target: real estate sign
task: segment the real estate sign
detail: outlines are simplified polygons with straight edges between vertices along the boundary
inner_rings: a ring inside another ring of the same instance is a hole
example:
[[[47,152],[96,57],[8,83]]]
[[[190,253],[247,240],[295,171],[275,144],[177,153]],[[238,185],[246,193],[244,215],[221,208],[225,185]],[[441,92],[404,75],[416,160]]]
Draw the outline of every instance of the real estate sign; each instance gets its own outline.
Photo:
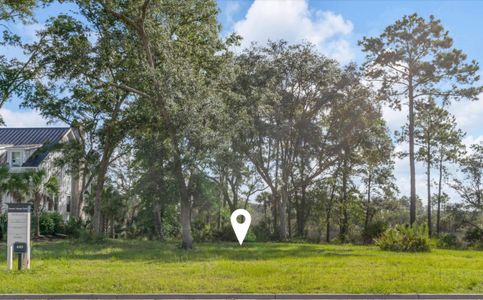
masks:
[[[8,269],[11,270],[13,266],[14,253],[14,244],[23,244],[27,246],[23,255],[23,264],[28,270],[30,267],[30,240],[31,214],[32,208],[31,204],[19,203],[8,203],[8,210],[7,243],[7,261]]]

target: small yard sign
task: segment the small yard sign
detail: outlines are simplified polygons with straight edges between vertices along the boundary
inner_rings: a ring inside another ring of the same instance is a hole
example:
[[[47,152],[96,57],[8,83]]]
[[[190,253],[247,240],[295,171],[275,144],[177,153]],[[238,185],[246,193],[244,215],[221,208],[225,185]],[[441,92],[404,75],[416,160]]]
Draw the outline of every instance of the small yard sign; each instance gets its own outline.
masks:
[[[17,253],[20,257],[19,265],[23,265],[28,269],[30,269],[30,234],[31,214],[32,208],[31,204],[19,203],[8,203],[8,215],[7,238],[7,261],[8,269],[12,271],[14,255]]]

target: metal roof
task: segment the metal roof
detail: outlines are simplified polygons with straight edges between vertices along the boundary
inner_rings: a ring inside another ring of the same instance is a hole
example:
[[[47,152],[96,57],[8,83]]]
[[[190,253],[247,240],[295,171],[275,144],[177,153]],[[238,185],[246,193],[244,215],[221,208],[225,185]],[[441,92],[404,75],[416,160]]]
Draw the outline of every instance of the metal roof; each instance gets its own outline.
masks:
[[[39,145],[52,144],[56,143],[68,132],[69,128],[67,127],[49,127],[44,128],[0,128],[0,144],[15,145]]]
[[[37,167],[47,156],[52,145],[57,144],[62,137],[71,129],[67,127],[51,127],[49,128],[0,128],[0,144],[17,146],[38,145],[43,145],[39,148],[22,164],[22,167]]]
[[[38,148],[22,165],[22,167],[35,167],[39,166],[42,161],[46,158],[49,153],[49,151],[42,148]]]

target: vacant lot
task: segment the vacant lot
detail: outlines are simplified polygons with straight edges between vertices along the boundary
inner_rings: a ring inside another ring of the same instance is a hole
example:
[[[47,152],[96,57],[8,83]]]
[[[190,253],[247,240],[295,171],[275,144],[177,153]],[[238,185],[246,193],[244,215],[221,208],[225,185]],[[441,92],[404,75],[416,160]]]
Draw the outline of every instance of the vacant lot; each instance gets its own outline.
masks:
[[[81,244],[69,241],[36,243],[33,247],[31,271],[6,271],[5,244],[0,244],[0,260],[3,265],[0,269],[0,293],[215,293],[269,293],[273,292],[284,293],[483,293],[483,252],[471,251],[435,250],[431,253],[413,254],[383,252],[373,247],[301,244],[247,243],[242,246],[232,243],[198,244],[193,251],[185,251],[178,249],[176,244],[144,241],[109,241],[93,244]]]

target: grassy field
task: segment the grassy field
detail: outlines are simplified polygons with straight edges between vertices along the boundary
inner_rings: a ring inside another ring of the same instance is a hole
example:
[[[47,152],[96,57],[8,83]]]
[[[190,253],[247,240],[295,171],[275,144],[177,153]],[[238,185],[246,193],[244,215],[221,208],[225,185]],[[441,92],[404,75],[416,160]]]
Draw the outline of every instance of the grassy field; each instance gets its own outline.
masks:
[[[434,250],[430,253],[410,254],[383,252],[374,247],[301,244],[247,243],[242,246],[232,243],[198,244],[193,251],[181,251],[176,244],[144,241],[108,241],[96,244],[81,244],[68,241],[35,243],[32,255],[32,270],[6,272],[5,244],[0,244],[0,262],[4,265],[0,269],[0,293],[216,293],[409,293],[483,293],[483,252],[473,251]]]

